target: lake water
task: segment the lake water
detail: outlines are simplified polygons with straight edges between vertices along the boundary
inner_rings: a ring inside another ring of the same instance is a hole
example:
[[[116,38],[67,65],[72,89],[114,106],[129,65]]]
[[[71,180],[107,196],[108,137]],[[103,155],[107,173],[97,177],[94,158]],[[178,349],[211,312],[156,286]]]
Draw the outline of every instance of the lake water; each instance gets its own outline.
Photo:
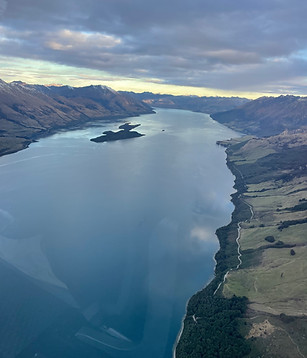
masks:
[[[145,137],[107,143],[94,143],[89,140],[105,130],[116,130],[118,124],[101,122],[90,128],[59,133],[31,145],[29,149],[0,158],[0,258],[43,289],[79,311],[91,323],[75,332],[78,339],[113,357],[156,358],[171,357],[172,348],[180,327],[187,299],[212,278],[214,269],[213,255],[219,249],[215,229],[229,222],[233,207],[230,201],[234,178],[226,166],[224,149],[216,145],[217,140],[235,137],[236,133],[212,120],[208,115],[179,110],[157,109],[157,113],[128,119],[134,123],[142,123],[138,129]]]

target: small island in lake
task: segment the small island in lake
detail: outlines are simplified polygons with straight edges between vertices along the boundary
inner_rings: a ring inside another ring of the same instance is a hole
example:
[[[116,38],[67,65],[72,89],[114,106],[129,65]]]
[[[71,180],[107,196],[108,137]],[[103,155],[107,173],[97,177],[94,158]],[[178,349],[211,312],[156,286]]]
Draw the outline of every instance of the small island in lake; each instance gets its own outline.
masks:
[[[97,143],[99,142],[103,142],[120,140],[139,137],[144,136],[144,134],[142,134],[136,131],[130,131],[133,129],[139,126],[140,126],[140,124],[136,124],[134,125],[128,122],[124,124],[119,126],[119,131],[115,132],[111,131],[107,131],[103,132],[103,135],[95,138],[89,139],[92,141]]]

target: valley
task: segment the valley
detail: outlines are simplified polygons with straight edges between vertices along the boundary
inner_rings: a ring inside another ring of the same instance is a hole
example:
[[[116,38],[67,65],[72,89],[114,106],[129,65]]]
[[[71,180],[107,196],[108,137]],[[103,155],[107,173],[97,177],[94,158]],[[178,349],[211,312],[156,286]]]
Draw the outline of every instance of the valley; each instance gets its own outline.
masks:
[[[50,135],[55,132],[64,129],[81,127],[85,124],[96,120],[114,121],[118,119],[149,113],[153,113],[152,109],[146,104],[127,95],[121,94],[106,86],[91,86],[83,87],[30,85],[19,81],[8,83],[0,80],[0,155],[12,153],[25,148],[34,141],[42,137]]]

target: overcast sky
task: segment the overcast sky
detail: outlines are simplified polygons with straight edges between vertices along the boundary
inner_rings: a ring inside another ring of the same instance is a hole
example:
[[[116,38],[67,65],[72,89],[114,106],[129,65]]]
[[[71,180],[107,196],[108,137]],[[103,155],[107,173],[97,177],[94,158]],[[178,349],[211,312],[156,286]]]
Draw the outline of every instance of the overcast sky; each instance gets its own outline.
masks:
[[[189,93],[227,95],[237,94],[256,95],[264,93],[283,94],[307,94],[307,0],[301,0],[110,0],[0,0],[0,78],[6,81],[21,80],[34,83],[62,83],[76,85],[95,83],[107,84],[115,88],[179,93],[183,91]]]

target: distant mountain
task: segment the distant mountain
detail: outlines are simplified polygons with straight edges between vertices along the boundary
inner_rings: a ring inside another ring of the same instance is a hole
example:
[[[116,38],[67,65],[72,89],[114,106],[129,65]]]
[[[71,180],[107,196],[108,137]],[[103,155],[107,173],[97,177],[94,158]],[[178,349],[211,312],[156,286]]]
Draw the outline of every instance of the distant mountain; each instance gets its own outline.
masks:
[[[244,104],[251,101],[245,98],[235,97],[209,97],[187,96],[178,96],[159,94],[154,94],[150,92],[137,93],[131,92],[121,92],[129,95],[148,104],[153,107],[170,108],[182,109],[189,110],[196,112],[208,113],[208,114],[216,112],[229,110],[235,108]]]
[[[262,97],[245,104],[237,108],[228,111],[211,114],[211,117],[217,121],[228,126],[233,129],[249,134],[260,136],[266,136],[278,134],[285,130],[293,130],[301,128],[307,128],[307,97],[292,96],[288,95],[287,96],[271,97]]]
[[[126,94],[119,93],[106,86],[96,86],[80,87],[31,85],[17,81],[8,84],[0,79],[0,155],[21,149],[28,145],[32,140],[48,134],[60,128],[66,128],[94,120],[126,117],[153,112],[150,106]]]

